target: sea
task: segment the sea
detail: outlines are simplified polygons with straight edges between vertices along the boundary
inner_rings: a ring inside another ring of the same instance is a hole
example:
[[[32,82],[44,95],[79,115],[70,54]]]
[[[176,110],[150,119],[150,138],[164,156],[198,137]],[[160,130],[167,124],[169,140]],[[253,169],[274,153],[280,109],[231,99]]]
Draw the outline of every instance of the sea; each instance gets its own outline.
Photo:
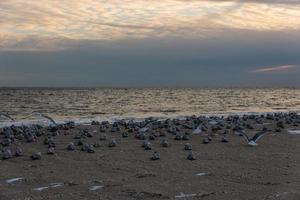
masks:
[[[52,123],[48,120],[41,117],[39,113],[49,116],[54,119],[57,123],[62,123],[72,121],[79,124],[89,123],[94,120],[101,121],[114,121],[122,119],[131,119],[140,120],[148,117],[167,118],[179,118],[194,115],[198,116],[203,115],[209,116],[214,115],[226,115],[254,113],[293,112],[300,112],[300,88],[0,88],[0,113],[7,113],[15,120],[13,121],[3,116],[0,116],[0,127],[6,126],[14,124],[18,125],[36,123],[47,124]]]

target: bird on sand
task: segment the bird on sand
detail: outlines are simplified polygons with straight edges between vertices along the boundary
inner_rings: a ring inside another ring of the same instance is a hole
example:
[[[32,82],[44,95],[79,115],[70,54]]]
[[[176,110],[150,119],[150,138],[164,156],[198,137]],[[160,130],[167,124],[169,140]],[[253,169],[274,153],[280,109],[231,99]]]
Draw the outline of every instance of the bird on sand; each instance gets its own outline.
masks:
[[[238,134],[242,135],[246,143],[250,146],[256,146],[258,145],[257,142],[259,139],[267,133],[267,131],[261,131],[257,133],[251,138],[243,131],[237,131]]]
[[[144,133],[150,129],[146,126],[148,126],[157,121],[158,120],[149,120],[149,121],[142,125],[138,125],[137,122],[135,125],[139,128],[138,132],[140,133]]]
[[[204,123],[202,123],[197,126],[197,127],[193,129],[192,134],[198,134],[202,133],[203,129],[203,127],[206,131],[207,127]]]

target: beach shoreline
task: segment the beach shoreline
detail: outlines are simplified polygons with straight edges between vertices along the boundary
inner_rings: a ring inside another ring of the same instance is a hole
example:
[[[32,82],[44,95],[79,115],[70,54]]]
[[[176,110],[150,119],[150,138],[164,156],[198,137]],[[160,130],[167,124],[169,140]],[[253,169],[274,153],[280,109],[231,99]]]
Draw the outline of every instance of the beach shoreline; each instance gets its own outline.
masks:
[[[299,199],[300,173],[300,135],[295,131],[293,135],[289,130],[300,130],[297,114],[274,114],[269,114],[270,118],[265,113],[264,117],[257,115],[253,118],[248,115],[236,117],[241,121],[227,121],[227,118],[209,118],[192,116],[185,119],[177,119],[163,120],[160,125],[153,123],[145,133],[145,138],[136,137],[140,129],[131,129],[143,122],[135,122],[131,128],[127,122],[121,121],[110,124],[98,122],[86,125],[72,125],[66,126],[60,125],[56,128],[41,127],[42,135],[36,137],[36,141],[30,142],[16,140],[9,147],[14,153],[16,146],[22,146],[23,156],[0,160],[0,199],[99,199],[195,199]],[[235,130],[236,126],[241,126],[246,133],[251,136],[264,128],[269,131],[263,138],[258,141],[258,146],[252,148],[244,142],[242,137],[238,136]],[[52,156],[47,154],[47,149],[49,144],[45,144],[45,138],[52,138],[55,142],[55,152]],[[78,145],[79,139],[85,144],[94,144],[94,154],[82,150],[82,145]],[[193,134],[196,125],[200,124],[201,120],[206,122],[207,130],[202,130],[201,133]],[[185,151],[183,146],[187,143],[191,144],[195,160],[188,160],[187,156],[190,151]],[[41,160],[32,160],[29,156],[40,151],[42,155]],[[147,150],[141,145],[148,140],[151,144],[151,150]],[[68,151],[67,147],[70,142],[75,143],[75,151]],[[160,154],[160,160],[151,160],[155,150]],[[177,135],[188,135],[188,140],[176,139]],[[165,138],[168,142],[169,147],[164,147],[160,144]],[[112,139],[116,141],[116,147],[108,147]],[[278,129],[279,121],[283,121],[283,128]],[[204,145],[203,140],[208,138],[212,141]],[[100,140],[105,133],[107,140]],[[228,142],[221,142],[225,135]],[[2,128],[1,140],[5,139]],[[103,124],[107,124],[106,129],[102,129]],[[225,122],[222,126],[217,122]],[[7,148],[2,145],[1,150]],[[150,135],[155,137],[150,140]]]

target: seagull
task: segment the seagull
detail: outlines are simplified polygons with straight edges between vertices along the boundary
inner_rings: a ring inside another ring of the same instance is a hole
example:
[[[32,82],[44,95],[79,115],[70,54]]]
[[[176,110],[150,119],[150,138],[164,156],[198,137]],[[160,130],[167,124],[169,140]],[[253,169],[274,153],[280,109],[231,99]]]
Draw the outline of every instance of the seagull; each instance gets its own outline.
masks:
[[[54,119],[47,115],[37,112],[33,112],[32,114],[23,118],[24,119],[25,119],[33,115],[37,115],[38,116],[46,119],[53,123],[53,124],[57,126],[57,124]]]
[[[8,113],[0,112],[0,116],[3,116],[11,120],[11,121],[15,121]]]
[[[194,129],[193,128],[192,134],[199,134],[203,131],[202,130],[203,127],[207,129],[207,126],[206,128],[205,124],[202,123],[199,125]]]
[[[256,143],[263,135],[267,133],[266,131],[261,131],[257,133],[251,138],[249,138],[249,136],[243,131],[238,131],[239,134],[242,135],[246,142],[249,146],[257,146],[258,144]]]
[[[210,120],[207,122],[211,125],[216,125],[220,123],[221,122],[219,122],[216,120]]]
[[[49,120],[50,121],[55,125],[57,125],[57,124],[54,120],[54,119],[44,114],[41,114],[40,112],[40,116],[44,118]]]
[[[142,126],[141,126],[137,124],[135,125],[139,128],[138,132],[140,133],[144,133],[150,129],[148,128],[147,127],[147,126],[152,124],[153,123],[157,121],[158,120],[152,120],[147,122],[146,123],[146,124]]]
[[[197,126],[195,129],[193,129],[192,133],[195,134],[200,134],[202,131],[202,125]]]

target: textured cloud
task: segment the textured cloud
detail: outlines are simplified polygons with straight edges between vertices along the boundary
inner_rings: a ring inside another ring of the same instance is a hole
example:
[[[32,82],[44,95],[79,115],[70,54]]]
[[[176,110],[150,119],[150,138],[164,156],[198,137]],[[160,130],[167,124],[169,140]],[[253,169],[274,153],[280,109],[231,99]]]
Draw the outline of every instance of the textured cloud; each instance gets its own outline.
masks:
[[[300,1],[298,0],[190,0],[193,1],[203,1],[220,2],[242,2],[253,3],[270,4],[300,4]],[[186,1],[184,0],[177,0],[180,1]]]
[[[58,50],[70,46],[69,43],[73,43],[79,40],[99,40],[103,41],[135,39],[179,37],[180,38],[203,38],[212,37],[225,31],[237,31],[241,30],[260,31],[279,31],[288,32],[300,29],[300,4],[295,0],[277,1],[266,0],[258,1],[242,0],[238,1],[230,0],[211,0],[207,1],[199,0],[190,1],[168,0],[161,1],[131,0],[112,0],[108,1],[100,0],[25,0],[5,0],[0,2],[0,50]]]
[[[37,77],[33,74],[29,73],[25,73],[9,72],[0,72],[0,81],[18,81],[22,80],[22,81],[26,80],[30,80],[34,78],[35,78]]]
[[[270,67],[262,68],[251,71],[253,73],[264,73],[279,72],[286,72],[294,69],[300,67],[297,65],[281,65],[283,66]]]

